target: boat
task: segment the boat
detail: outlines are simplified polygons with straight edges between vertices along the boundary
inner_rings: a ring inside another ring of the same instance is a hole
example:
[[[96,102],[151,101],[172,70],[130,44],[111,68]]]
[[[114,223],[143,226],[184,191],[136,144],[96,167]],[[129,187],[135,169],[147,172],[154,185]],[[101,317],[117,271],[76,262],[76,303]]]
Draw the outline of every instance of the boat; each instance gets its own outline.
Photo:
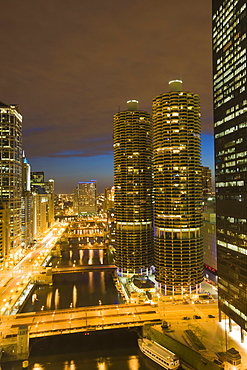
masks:
[[[152,341],[146,338],[141,338],[139,339],[138,340],[138,345],[142,353],[165,369],[170,370],[175,370],[178,368],[180,364],[178,356],[176,355],[172,352],[154,341]]]

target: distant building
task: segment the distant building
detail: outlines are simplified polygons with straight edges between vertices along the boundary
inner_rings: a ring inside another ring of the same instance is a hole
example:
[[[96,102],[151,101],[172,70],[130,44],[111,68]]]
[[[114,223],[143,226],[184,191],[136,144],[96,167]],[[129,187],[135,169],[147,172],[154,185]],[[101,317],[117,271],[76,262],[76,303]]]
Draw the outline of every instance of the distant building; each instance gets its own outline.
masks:
[[[26,247],[31,245],[33,241],[33,202],[31,189],[30,178],[31,168],[23,152],[22,165],[22,203],[21,207],[22,213],[22,247]]]
[[[12,249],[11,253],[13,258],[15,253],[14,249],[21,245],[21,238],[22,234],[21,229],[21,206],[22,184],[22,116],[18,105],[14,104],[10,104],[10,105],[0,102],[0,119],[1,141],[0,148],[1,152],[0,171],[0,202],[8,203],[9,213],[9,238],[10,244],[5,247]],[[6,250],[4,253],[8,254],[10,250]]]
[[[211,281],[216,284],[218,283],[217,276],[217,258],[216,235],[216,225],[215,202],[215,198],[211,197],[204,197],[203,200],[203,208],[202,212],[203,220],[202,231],[203,241],[204,263],[204,276]]]
[[[114,205],[116,226],[115,239],[115,261],[119,274],[145,274],[150,272],[150,269],[153,264],[153,216],[152,193],[152,122],[151,115],[145,111],[138,110],[138,101],[132,100],[127,103],[129,108],[114,115],[114,184],[115,188]]]
[[[104,202],[103,209],[106,214],[108,210],[114,208],[114,196],[115,190],[114,185],[112,188],[108,187],[104,189]]]
[[[51,179],[45,183],[44,178],[44,172],[31,172],[31,186],[33,206],[33,235],[35,238],[44,233],[54,222],[54,180]]]
[[[210,168],[208,167],[202,166],[202,194],[203,196],[207,196],[212,195],[212,172]]]
[[[203,279],[203,249],[201,231],[202,222],[201,207],[201,197],[202,191],[200,137],[201,130],[200,119],[200,104],[198,94],[182,91],[182,81],[174,80],[169,83],[170,91],[159,95],[153,101],[153,140],[154,194],[155,210],[154,221],[155,231],[154,235],[155,239],[154,256],[156,281],[160,283],[166,293],[179,294],[198,290]]]
[[[73,194],[56,194],[54,198],[55,216],[57,217],[61,216],[72,215],[73,213]]]
[[[31,182],[36,184],[39,183],[44,183],[45,181],[45,175],[43,171],[39,171],[41,172],[31,172]]]
[[[7,202],[4,202],[0,203],[0,271],[4,266],[4,262],[8,254],[10,247],[9,228],[10,220],[10,216],[9,203]]]
[[[218,273],[218,287],[219,309],[231,319],[240,326],[242,342],[247,329],[247,202],[247,96],[246,75],[247,71],[246,64],[247,55],[246,51],[247,23],[247,0],[230,1],[226,0],[214,0],[213,5],[213,74],[214,108],[215,161],[216,203],[216,221]]]
[[[90,180],[92,181],[88,181],[78,182],[77,188],[74,191],[74,212],[78,214],[96,214],[97,212],[97,181],[95,180]]]

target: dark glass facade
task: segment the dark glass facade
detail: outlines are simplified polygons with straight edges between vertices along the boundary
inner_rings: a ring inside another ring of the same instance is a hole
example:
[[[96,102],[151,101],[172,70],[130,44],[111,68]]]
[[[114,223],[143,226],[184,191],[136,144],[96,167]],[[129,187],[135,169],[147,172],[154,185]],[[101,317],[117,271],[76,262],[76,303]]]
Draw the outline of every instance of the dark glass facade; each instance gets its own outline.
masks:
[[[114,200],[116,225],[115,246],[115,262],[120,274],[138,274],[147,273],[153,263],[153,223],[152,200],[152,124],[151,115],[145,111],[139,111],[137,107],[137,101],[128,101],[128,110],[120,112],[114,115],[114,174],[115,196]]]
[[[215,142],[216,184],[216,221],[219,299],[219,309],[240,325],[243,341],[243,330],[247,330],[247,202],[247,97],[246,74],[246,33],[247,29],[246,8],[246,0],[213,0],[213,80],[214,90],[214,120]]]

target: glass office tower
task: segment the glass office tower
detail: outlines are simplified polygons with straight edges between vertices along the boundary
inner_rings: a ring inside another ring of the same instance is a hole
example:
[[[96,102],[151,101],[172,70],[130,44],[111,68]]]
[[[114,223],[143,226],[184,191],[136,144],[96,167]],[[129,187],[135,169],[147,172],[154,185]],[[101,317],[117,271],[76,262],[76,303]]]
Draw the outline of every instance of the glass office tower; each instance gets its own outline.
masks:
[[[247,193],[247,97],[246,74],[246,48],[247,44],[246,37],[247,26],[246,11],[246,0],[213,0],[213,72],[214,106],[215,151],[216,173],[216,230],[217,234],[218,262],[219,305],[220,313],[224,312],[230,319],[230,326],[232,318],[241,328],[241,339],[244,340],[244,332],[247,328]]]
[[[9,209],[10,220],[9,221],[9,233],[10,249],[21,246],[21,238],[22,234],[21,223],[21,207],[22,185],[22,117],[19,108],[16,104],[12,105],[8,105],[0,101],[0,139],[1,137],[0,146],[1,155],[0,168],[0,203],[6,203]],[[9,255],[9,260],[13,257],[9,250],[5,252]]]
[[[151,116],[148,112],[138,110],[138,101],[128,101],[128,110],[120,112],[114,115],[114,174],[115,196],[114,202],[115,208],[116,231],[115,246],[115,261],[119,274],[140,274],[148,272],[153,263],[153,233],[152,190],[152,123]]]
[[[154,190],[155,212],[154,218],[155,226],[155,242],[154,251],[156,280],[164,287],[166,293],[177,294],[190,293],[198,290],[203,278],[203,250],[201,232],[202,223],[201,206],[201,196],[202,192],[201,171],[200,136],[201,129],[200,120],[200,104],[198,95],[182,91],[182,81],[176,80],[169,83],[170,91],[157,96],[153,101],[154,169]]]

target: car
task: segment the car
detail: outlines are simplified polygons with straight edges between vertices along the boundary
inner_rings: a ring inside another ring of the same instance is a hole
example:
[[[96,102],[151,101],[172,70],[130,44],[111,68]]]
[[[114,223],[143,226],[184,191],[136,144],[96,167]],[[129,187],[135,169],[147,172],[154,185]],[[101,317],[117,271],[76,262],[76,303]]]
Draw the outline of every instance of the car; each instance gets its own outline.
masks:
[[[190,317],[185,316],[184,318],[183,316],[183,320],[190,320]]]
[[[208,318],[215,318],[215,316],[211,314],[210,315],[209,313]]]
[[[194,315],[193,318],[196,319],[201,319],[201,316],[197,315]]]
[[[215,359],[213,360],[215,364],[216,362],[216,364],[221,366],[223,363],[220,359]]]
[[[164,329],[167,329],[168,327],[168,323],[165,321],[163,321],[161,326],[163,330]]]

